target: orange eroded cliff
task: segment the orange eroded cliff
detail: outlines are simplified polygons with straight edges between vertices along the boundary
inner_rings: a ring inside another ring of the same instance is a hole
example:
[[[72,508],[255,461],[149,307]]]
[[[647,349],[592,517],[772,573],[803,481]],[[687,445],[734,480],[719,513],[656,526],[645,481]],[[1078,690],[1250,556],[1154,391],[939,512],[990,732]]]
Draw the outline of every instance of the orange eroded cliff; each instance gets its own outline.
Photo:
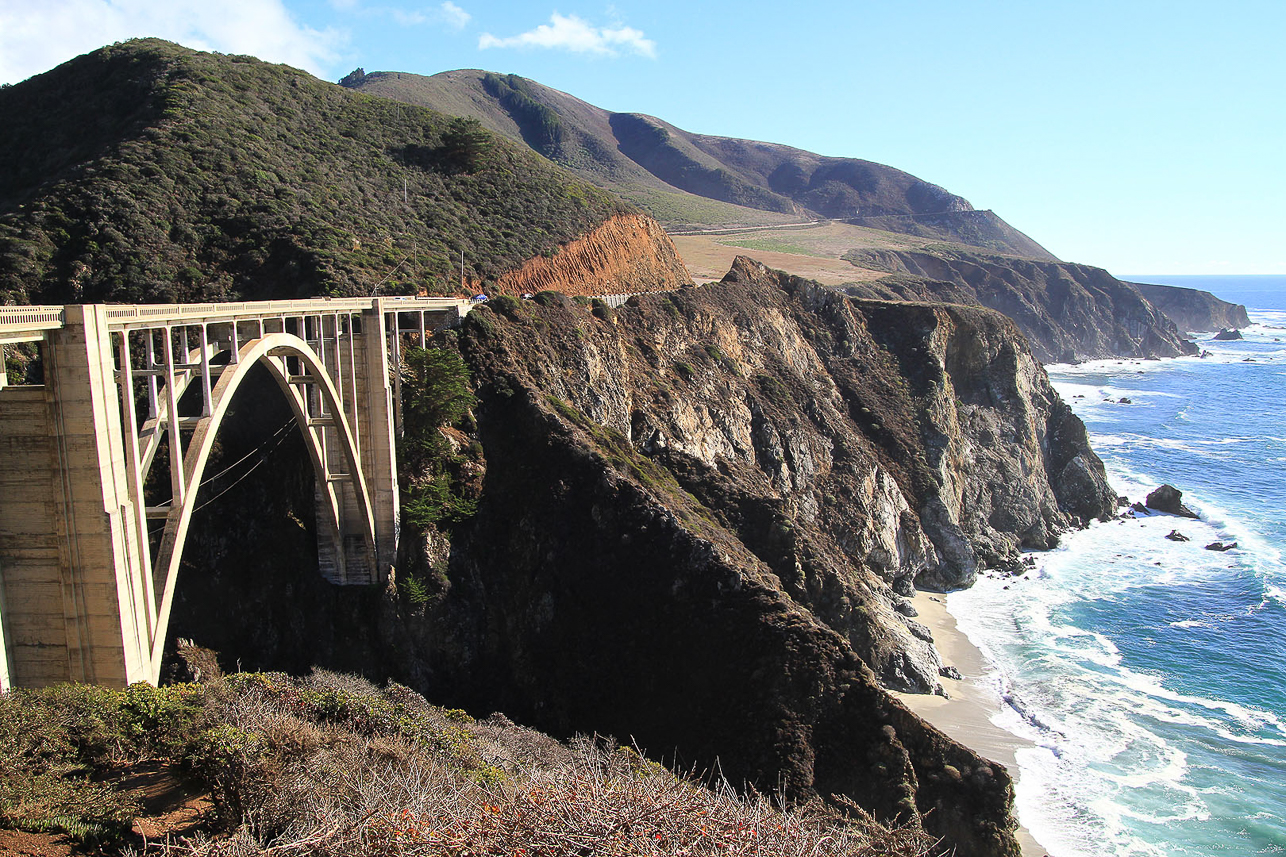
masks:
[[[491,291],[497,294],[519,295],[553,289],[571,295],[620,294],[668,290],[692,281],[670,238],[656,221],[644,215],[626,214],[612,217],[587,234],[564,245],[552,256],[537,256],[526,261],[520,268],[499,277]]]

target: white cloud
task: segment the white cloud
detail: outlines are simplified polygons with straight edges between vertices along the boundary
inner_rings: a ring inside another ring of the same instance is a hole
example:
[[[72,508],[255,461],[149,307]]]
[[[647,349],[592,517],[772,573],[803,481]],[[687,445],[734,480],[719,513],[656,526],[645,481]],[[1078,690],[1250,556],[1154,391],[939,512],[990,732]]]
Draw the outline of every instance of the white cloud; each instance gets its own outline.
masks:
[[[137,37],[154,36],[178,42],[194,49],[253,55],[265,60],[298,66],[325,78],[345,36],[332,29],[321,31],[299,24],[278,0],[87,0],[52,0],[43,3],[26,0],[0,0],[0,82],[14,83],[51,68],[78,55],[114,42]]]
[[[441,4],[440,9],[442,17],[448,25],[458,30],[463,28],[470,21],[472,16],[462,8],[449,0]]]
[[[376,15],[387,15],[403,26],[409,26],[433,23],[441,23],[455,30],[461,30],[473,17],[458,5],[447,0],[436,9],[405,10],[392,7],[373,7],[362,11]]]
[[[502,38],[484,32],[479,40],[478,49],[519,47],[528,48],[563,49],[573,52],[607,56],[618,56],[618,49],[650,58],[656,57],[656,44],[641,31],[627,26],[597,28],[576,15],[562,16],[556,12],[551,15],[550,23],[540,25],[532,30],[515,36]]]

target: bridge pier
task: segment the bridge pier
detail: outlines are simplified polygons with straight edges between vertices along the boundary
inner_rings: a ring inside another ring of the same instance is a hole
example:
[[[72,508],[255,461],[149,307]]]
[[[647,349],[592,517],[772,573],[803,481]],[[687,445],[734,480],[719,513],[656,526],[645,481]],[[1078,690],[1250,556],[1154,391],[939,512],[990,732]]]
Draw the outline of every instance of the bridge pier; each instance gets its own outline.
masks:
[[[141,602],[144,567],[134,522],[135,509],[126,478],[120,415],[103,306],[66,307],[65,327],[51,334],[44,348],[45,384],[41,387],[8,386],[0,394],[0,454],[7,463],[0,478],[0,549],[4,580],[5,641],[13,685],[40,686],[63,680],[119,685],[145,677],[147,624]]]

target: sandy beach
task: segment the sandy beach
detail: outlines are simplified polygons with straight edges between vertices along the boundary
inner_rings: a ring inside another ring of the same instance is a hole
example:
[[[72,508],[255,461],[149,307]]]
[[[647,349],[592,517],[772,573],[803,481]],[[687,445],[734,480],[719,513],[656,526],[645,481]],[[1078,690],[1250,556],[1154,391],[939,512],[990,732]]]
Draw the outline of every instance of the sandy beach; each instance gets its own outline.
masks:
[[[1005,766],[1016,781],[1019,774],[1014,752],[1027,744],[1015,735],[993,724],[990,718],[1000,710],[1001,702],[989,681],[987,665],[981,653],[956,626],[955,620],[946,609],[945,596],[939,593],[917,592],[913,602],[919,614],[917,619],[932,630],[935,643],[945,663],[957,668],[963,677],[960,681],[943,679],[944,686],[950,695],[950,700],[934,695],[897,693],[898,698],[917,714],[956,740],[984,756]],[[1048,853],[1023,826],[1016,832],[1025,857],[1044,857]]]

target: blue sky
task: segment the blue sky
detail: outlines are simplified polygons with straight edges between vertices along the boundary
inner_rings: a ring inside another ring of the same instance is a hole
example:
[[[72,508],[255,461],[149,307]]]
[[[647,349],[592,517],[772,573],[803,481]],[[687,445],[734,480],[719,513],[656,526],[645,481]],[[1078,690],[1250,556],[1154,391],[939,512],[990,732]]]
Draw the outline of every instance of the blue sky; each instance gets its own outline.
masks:
[[[333,81],[355,68],[428,74],[464,66],[521,74],[611,110],[650,113],[690,131],[779,142],[830,155],[866,158],[898,167],[992,209],[1063,259],[1101,265],[1116,273],[1286,273],[1286,48],[1286,0],[1228,0],[1224,2],[927,0],[850,0],[846,2],[566,2],[549,5],[510,2],[366,0],[0,0],[0,82],[16,82],[110,41],[155,34],[194,47],[294,64]]]

